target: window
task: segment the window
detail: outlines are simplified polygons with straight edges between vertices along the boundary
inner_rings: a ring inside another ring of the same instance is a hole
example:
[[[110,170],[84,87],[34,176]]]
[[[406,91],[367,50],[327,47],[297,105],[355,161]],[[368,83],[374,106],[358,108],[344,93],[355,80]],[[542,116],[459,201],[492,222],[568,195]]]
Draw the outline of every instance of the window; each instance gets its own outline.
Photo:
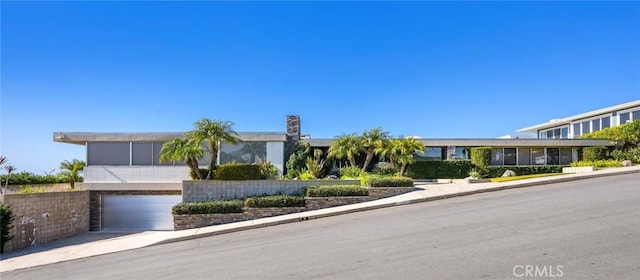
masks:
[[[153,157],[153,152],[152,143],[132,143],[132,154],[131,152],[132,160],[131,159],[132,165],[152,165]]]
[[[533,147],[535,148],[532,148],[531,156],[532,158],[533,164],[538,165],[544,165],[546,162],[544,148]]]
[[[585,121],[583,122],[582,123],[582,134],[586,134],[591,132],[590,127],[590,121]]]
[[[561,130],[561,138],[566,139],[568,138],[568,127],[563,127]]]
[[[606,117],[601,119],[602,129],[609,128],[610,126],[610,117]]]
[[[599,131],[600,129],[600,119],[595,119],[597,120],[592,120],[591,125],[592,123],[592,132]]]
[[[518,165],[531,165],[531,157],[530,152],[531,154],[531,149],[529,148],[518,148]]]
[[[628,112],[624,113],[619,114],[619,124],[621,125],[627,123],[629,120],[630,122],[630,113]]]
[[[493,150],[492,148],[491,165],[503,165],[504,161],[504,153],[502,148],[494,148]]]
[[[516,154],[517,149],[515,148],[504,148],[504,165],[516,165],[517,163],[517,152]]]
[[[234,145],[226,143],[222,143],[220,150],[220,163],[222,164],[230,162],[249,163],[254,163],[260,160],[266,160],[266,142],[241,142],[241,143]],[[207,161],[208,165],[208,159],[203,159],[203,161]]]
[[[580,124],[581,123],[574,123],[573,126],[573,138],[577,138],[581,135]]]
[[[442,154],[442,150],[444,150],[440,147],[426,147],[424,153],[416,153],[416,157],[423,160],[441,160],[443,159]]]
[[[88,165],[130,165],[130,142],[88,142],[87,153]]]
[[[540,131],[539,134],[539,139],[546,139],[547,137],[547,131]]]
[[[455,158],[458,159],[468,159],[468,149],[464,147],[456,147],[455,150]]]
[[[160,156],[160,152],[164,143],[165,142],[154,142],[152,143],[153,149],[153,156],[152,154],[153,161],[153,165],[173,165],[174,163],[171,161],[164,162],[160,163],[159,160]],[[175,164],[178,164],[184,165],[184,162],[179,162]]]
[[[561,148],[560,151],[560,164],[563,165],[567,165],[571,163],[572,159],[572,149],[570,148]]]
[[[632,119],[635,121],[636,120],[640,120],[640,110],[635,110],[637,111],[633,111],[632,115]]]
[[[547,148],[547,164],[550,165],[558,165],[560,161],[559,162],[560,153],[558,148]]]

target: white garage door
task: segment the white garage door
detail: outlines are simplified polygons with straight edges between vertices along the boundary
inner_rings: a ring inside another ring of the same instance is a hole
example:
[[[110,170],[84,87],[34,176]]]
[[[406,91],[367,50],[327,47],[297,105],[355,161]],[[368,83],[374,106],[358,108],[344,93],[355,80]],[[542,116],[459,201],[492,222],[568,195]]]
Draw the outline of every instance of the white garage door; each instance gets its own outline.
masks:
[[[108,231],[128,231],[151,230],[173,230],[173,219],[171,214],[171,210],[174,205],[181,202],[182,198],[180,195],[103,195],[102,212],[102,229]]]

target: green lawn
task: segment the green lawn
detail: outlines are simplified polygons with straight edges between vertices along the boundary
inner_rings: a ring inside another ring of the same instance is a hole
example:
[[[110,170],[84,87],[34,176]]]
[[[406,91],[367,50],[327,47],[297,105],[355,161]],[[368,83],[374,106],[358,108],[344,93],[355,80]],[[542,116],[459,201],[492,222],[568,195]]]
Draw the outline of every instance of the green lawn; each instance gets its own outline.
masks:
[[[518,176],[509,177],[505,177],[491,178],[491,182],[506,182],[510,181],[526,179],[533,178],[545,177],[552,176],[563,175],[563,173],[543,173],[541,174],[534,174]]]

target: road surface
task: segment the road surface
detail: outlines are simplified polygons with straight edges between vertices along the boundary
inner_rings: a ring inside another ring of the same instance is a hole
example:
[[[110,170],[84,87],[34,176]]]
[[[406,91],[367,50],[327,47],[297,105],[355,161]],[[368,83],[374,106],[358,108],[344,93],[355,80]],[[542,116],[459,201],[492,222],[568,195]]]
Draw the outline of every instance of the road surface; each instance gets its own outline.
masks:
[[[180,242],[5,273],[1,275],[2,280],[17,279],[293,279],[621,279],[640,279],[640,174],[631,174],[497,192],[357,213]]]

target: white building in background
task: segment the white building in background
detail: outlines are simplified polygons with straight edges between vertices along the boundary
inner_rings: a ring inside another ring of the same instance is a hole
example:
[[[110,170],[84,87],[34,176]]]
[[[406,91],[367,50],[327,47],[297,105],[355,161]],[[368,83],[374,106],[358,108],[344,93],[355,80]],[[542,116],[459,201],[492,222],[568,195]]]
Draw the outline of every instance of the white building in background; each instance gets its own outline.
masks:
[[[605,128],[618,126],[625,123],[640,120],[640,100],[634,101],[613,106],[559,119],[553,119],[548,122],[520,129],[516,132],[532,132],[536,134],[538,139],[570,139],[579,138],[580,135],[601,130]]]

